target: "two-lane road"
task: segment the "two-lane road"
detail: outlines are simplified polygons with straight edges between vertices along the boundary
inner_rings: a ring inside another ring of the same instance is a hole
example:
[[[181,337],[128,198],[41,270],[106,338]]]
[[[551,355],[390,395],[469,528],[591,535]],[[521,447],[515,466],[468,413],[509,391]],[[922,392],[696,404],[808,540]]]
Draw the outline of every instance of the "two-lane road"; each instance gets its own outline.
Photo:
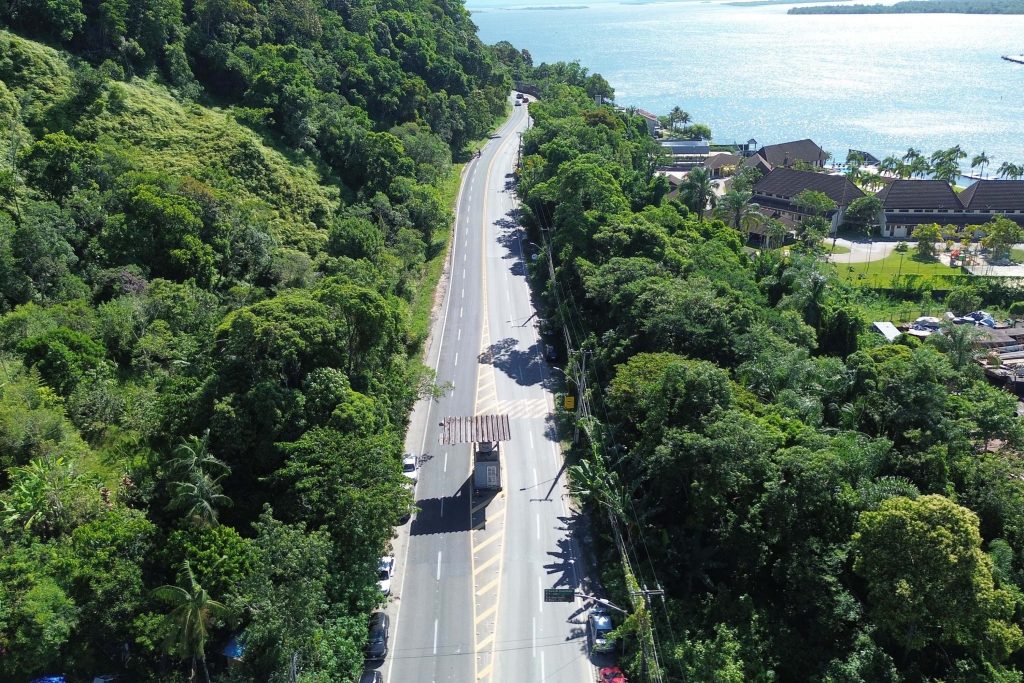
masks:
[[[383,667],[386,682],[417,683],[515,681],[592,681],[594,672],[588,658],[581,603],[543,603],[543,588],[577,586],[575,541],[570,537],[576,519],[567,506],[564,469],[551,418],[550,376],[535,328],[512,181],[522,131],[528,126],[527,107],[514,107],[512,115],[465,170],[459,196],[446,293],[432,334],[426,362],[436,369],[438,382],[452,381],[454,389],[438,402],[423,401],[415,410],[406,441],[409,451],[428,454],[416,486],[419,511],[394,542],[397,559],[395,591],[388,608],[392,618],[390,653]],[[494,497],[473,499],[470,446],[438,446],[439,423],[444,417],[506,412],[510,417],[512,440],[502,445],[504,489]]]

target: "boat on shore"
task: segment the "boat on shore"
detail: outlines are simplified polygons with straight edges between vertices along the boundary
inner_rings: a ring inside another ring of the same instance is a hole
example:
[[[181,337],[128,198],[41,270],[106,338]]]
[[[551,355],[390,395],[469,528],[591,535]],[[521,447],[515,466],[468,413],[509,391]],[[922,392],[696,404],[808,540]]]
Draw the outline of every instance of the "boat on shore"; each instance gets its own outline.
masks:
[[[1004,60],[1020,64],[1024,64],[1024,54],[1020,54],[1018,55],[1003,55],[1002,58]]]

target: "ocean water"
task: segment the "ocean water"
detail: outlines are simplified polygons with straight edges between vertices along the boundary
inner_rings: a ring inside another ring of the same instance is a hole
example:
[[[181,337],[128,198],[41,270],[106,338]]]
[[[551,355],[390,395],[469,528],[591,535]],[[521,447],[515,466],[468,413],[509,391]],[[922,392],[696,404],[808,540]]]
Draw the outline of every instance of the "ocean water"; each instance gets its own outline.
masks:
[[[574,59],[605,76],[615,89],[617,102],[664,114],[677,104],[696,120],[710,125],[716,142],[727,143],[755,138],[761,145],[810,137],[843,162],[849,148],[865,150],[881,158],[913,147],[926,153],[959,144],[972,156],[984,150],[993,161],[989,174],[1003,161],[1024,164],[1024,66],[1001,60],[1000,55],[1024,53],[1024,16],[966,15],[786,15],[789,5],[751,7],[696,0],[668,2],[581,0],[468,0],[467,6],[485,42],[509,41],[530,51],[535,63]]]

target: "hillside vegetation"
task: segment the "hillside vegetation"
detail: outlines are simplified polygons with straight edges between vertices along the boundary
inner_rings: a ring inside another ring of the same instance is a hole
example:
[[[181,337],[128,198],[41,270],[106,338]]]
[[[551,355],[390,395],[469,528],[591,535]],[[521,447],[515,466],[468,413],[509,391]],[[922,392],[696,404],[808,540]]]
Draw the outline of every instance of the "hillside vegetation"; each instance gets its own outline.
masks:
[[[603,578],[613,604],[633,606],[620,629],[631,679],[653,666],[655,645],[665,681],[769,681],[837,683],[1021,681],[1024,668],[1024,507],[1024,438],[1013,395],[988,384],[972,360],[974,328],[955,325],[923,342],[907,337],[889,345],[866,328],[857,290],[839,280],[816,242],[755,254],[744,249],[739,231],[703,215],[708,196],[693,185],[670,201],[653,173],[643,125],[626,113],[595,105],[584,88],[547,84],[531,112],[537,123],[524,137],[518,188],[532,239],[550,248],[554,278],[544,258],[532,269],[555,324],[566,335],[570,353],[568,392],[586,387],[589,410],[569,416],[580,420],[579,464],[571,468],[572,486],[587,504],[604,552]],[[664,589],[664,598],[639,599],[639,587]]]
[[[461,4],[409,1],[324,3],[228,0],[113,2],[11,0],[0,6],[0,161],[0,680],[21,681],[43,673],[66,673],[75,681],[115,672],[132,681],[286,680],[294,661],[301,681],[353,681],[361,665],[367,612],[379,602],[376,563],[412,502],[400,470],[402,438],[412,401],[433,389],[431,374],[417,362],[425,327],[409,315],[414,301],[420,308],[434,286],[424,265],[442,254],[451,218],[452,163],[504,113],[510,77],[478,39]],[[234,635],[246,650],[242,663],[228,671],[219,652]]]

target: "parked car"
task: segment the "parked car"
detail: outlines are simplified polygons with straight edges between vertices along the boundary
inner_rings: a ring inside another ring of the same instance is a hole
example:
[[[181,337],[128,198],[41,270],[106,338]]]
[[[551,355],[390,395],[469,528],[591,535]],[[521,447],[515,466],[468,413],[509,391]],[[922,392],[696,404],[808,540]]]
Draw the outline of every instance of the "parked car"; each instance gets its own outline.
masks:
[[[528,97],[524,96],[522,101],[524,102],[522,103],[528,104],[530,101]]]
[[[412,484],[416,484],[418,480],[418,463],[417,456],[407,452],[403,457],[403,472],[404,476],[411,480]]]
[[[603,606],[599,605],[591,608],[588,618],[588,634],[593,652],[599,653],[612,651],[615,647],[615,641],[609,636],[614,629],[610,612]]]
[[[389,618],[385,612],[377,611],[371,614],[368,626],[369,635],[367,643],[364,650],[365,658],[372,661],[383,660],[387,654],[388,646],[389,624]]]
[[[372,670],[368,670],[363,673],[359,679],[359,683],[383,683],[383,676],[380,671]]]
[[[604,667],[599,670],[598,683],[628,683],[628,680],[622,670],[617,666],[610,666],[608,667]]]
[[[380,559],[379,568],[379,583],[381,590],[386,597],[391,594],[391,585],[395,564],[395,560],[393,556],[385,556]]]
[[[521,93],[516,93],[516,99],[519,100],[523,99],[524,95]]]
[[[515,103],[516,108],[521,106],[521,102],[517,100]]]

